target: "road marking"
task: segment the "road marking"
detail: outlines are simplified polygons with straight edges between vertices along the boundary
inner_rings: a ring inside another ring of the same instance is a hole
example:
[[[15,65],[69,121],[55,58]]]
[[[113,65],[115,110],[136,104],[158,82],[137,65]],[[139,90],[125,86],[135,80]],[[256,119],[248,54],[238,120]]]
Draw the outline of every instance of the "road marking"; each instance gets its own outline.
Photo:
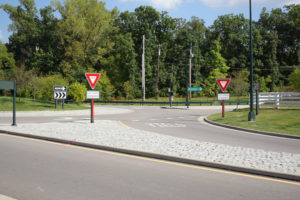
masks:
[[[121,125],[129,129],[130,129],[132,128],[121,121],[118,121],[120,125]]]
[[[168,161],[152,158],[150,158],[122,153],[115,152],[104,150],[90,148],[72,145],[72,143],[63,146],[66,147],[75,148],[79,149],[98,152],[119,156],[138,159],[143,160],[145,160],[153,162],[162,163],[170,165],[174,165],[184,167],[197,169],[207,171],[238,176],[262,180],[287,184],[300,186],[300,182],[285,180],[281,179],[271,178],[255,175],[246,174],[246,173],[227,171],[222,169],[218,169],[187,164],[172,161]],[[0,133],[0,135],[10,137],[33,141],[45,143],[59,145],[57,146],[62,146],[62,144],[60,143],[49,141],[44,140],[25,137],[21,136],[17,136],[4,133]],[[120,121],[118,122],[123,125],[127,126]]]
[[[148,123],[146,124],[153,127],[168,128],[183,128],[187,126],[185,124],[175,123]]]

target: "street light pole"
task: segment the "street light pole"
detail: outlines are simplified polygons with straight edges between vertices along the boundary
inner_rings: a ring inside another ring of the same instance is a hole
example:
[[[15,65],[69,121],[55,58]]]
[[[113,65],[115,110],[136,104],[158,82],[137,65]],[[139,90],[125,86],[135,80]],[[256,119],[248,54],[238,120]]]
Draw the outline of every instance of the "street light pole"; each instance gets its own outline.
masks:
[[[255,115],[253,109],[253,49],[252,32],[252,5],[251,0],[249,0],[250,16],[250,111],[248,115],[248,121],[255,121]]]

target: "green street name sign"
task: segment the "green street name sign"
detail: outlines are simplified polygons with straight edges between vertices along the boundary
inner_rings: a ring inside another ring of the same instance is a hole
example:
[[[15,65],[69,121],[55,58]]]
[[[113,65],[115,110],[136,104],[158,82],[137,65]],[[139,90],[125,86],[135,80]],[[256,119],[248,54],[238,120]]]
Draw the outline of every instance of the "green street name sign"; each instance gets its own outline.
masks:
[[[202,91],[202,88],[200,87],[190,87],[189,86],[188,91]]]
[[[0,80],[0,89],[9,90],[14,90],[15,86],[14,85],[14,81],[6,81]]]

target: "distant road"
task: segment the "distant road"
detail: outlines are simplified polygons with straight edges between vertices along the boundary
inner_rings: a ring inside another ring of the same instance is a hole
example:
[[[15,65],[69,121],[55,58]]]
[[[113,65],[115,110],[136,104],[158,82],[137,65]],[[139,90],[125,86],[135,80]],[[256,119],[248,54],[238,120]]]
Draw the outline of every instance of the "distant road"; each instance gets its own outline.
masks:
[[[99,115],[100,110],[95,113],[95,120],[114,120],[122,122],[128,126],[139,129],[179,137],[196,140],[232,145],[233,146],[240,146],[271,151],[296,153],[300,154],[300,140],[275,137],[243,132],[214,126],[198,120],[201,117],[214,113],[220,112],[220,108],[211,107],[211,109],[199,109],[201,110],[194,109],[190,110],[182,109],[163,109],[159,107],[151,106],[119,106],[121,108],[132,110],[135,111],[121,114],[103,115]],[[58,121],[63,122],[63,121],[70,122],[81,120],[89,120],[90,115],[76,116],[69,115],[69,116],[61,116],[44,117],[40,116],[32,117],[17,117],[17,123],[38,123]],[[11,118],[5,117],[0,118],[0,123],[11,123]],[[114,108],[119,107],[114,105]]]
[[[203,199],[217,200],[222,199],[241,199],[245,200],[262,199],[271,199],[298,200],[300,195],[300,183],[298,183],[218,170],[148,159],[140,158],[101,151],[92,150],[71,146],[14,137],[0,134],[0,194],[12,197],[21,200],[51,200],[64,199],[81,200],[85,199],[92,200],[97,200],[101,199],[110,200],[126,199],[131,200],[150,200],[162,199],[166,200]]]

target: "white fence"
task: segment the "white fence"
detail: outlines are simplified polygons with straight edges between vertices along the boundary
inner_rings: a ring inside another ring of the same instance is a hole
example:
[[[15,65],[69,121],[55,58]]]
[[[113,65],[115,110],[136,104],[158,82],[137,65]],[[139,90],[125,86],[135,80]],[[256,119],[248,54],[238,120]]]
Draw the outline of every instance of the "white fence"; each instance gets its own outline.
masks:
[[[261,106],[270,107],[274,107],[278,108],[283,107],[300,107],[300,93],[294,92],[262,92],[260,93],[259,94],[259,105]],[[256,104],[256,96],[254,93],[254,104]]]

